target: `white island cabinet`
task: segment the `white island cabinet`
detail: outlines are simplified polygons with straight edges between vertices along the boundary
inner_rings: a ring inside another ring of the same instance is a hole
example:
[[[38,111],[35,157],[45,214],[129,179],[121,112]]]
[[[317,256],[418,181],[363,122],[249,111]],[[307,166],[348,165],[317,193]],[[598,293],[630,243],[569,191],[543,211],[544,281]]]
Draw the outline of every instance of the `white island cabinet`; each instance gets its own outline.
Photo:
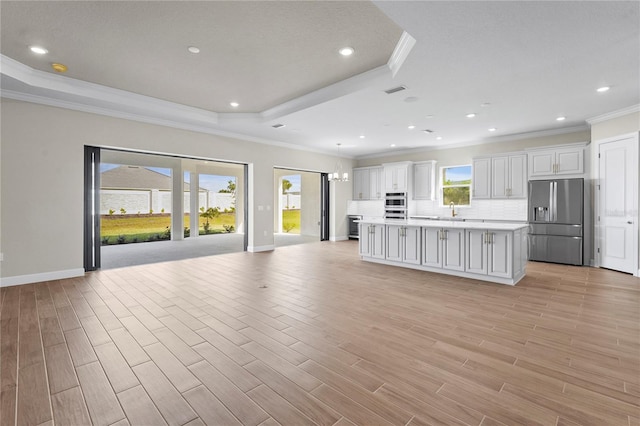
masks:
[[[385,259],[385,226],[381,224],[371,224],[359,223],[359,254],[364,257],[369,257],[374,258]]]
[[[523,223],[493,223],[416,220],[399,221],[378,219],[361,220],[360,254],[362,259],[367,261],[453,275],[504,284],[514,285],[526,274],[526,247],[527,225]]]
[[[407,263],[420,264],[421,238],[420,231],[420,227],[396,225],[386,225],[386,254],[385,258],[389,260]]]

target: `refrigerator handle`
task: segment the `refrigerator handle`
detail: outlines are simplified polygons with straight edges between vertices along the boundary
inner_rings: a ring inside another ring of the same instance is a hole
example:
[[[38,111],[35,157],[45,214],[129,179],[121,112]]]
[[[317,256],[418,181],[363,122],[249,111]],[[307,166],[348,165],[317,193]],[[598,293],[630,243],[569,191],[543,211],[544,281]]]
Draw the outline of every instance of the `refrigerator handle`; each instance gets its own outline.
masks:
[[[553,195],[554,199],[553,212],[553,221],[557,223],[557,214],[558,216],[557,207],[558,203],[557,194],[557,188],[558,184],[555,180],[553,183]]]
[[[549,222],[554,222],[555,203],[556,199],[555,195],[553,191],[553,182],[549,182]]]

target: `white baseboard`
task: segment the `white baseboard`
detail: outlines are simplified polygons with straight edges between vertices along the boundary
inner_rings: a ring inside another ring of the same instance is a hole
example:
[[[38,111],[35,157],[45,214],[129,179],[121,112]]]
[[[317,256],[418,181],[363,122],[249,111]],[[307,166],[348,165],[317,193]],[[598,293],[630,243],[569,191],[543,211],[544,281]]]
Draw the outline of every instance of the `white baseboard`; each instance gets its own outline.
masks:
[[[43,273],[8,277],[0,278],[0,287],[6,287],[40,282],[70,278],[83,276],[85,272],[83,268],[76,269],[73,269]]]
[[[271,251],[275,250],[275,246],[273,245],[266,245],[264,246],[248,246],[247,249],[248,252],[258,252]]]
[[[335,242],[339,241],[343,241],[348,240],[348,236],[333,236],[335,237],[330,237],[330,241]]]

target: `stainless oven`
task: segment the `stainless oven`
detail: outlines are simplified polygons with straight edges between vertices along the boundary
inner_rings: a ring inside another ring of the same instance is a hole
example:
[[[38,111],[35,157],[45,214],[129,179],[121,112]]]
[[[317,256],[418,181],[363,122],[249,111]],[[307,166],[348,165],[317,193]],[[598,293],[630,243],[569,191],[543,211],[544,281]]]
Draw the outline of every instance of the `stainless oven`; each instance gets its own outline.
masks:
[[[390,219],[407,219],[407,194],[403,192],[396,192],[392,193],[385,193],[385,212],[384,217]]]

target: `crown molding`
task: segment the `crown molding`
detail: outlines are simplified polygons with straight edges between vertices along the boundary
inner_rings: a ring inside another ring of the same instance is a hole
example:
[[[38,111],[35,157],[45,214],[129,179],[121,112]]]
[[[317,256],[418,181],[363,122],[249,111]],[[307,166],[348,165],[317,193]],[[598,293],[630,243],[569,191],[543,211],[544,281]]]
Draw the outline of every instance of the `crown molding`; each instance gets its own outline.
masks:
[[[544,137],[571,133],[590,130],[585,124],[580,126],[576,126],[554,129],[550,129],[517,134],[503,135],[495,137],[444,145],[396,150],[389,152],[379,153],[355,157],[356,160],[364,159],[388,157],[416,153],[448,149],[462,148],[471,146],[496,143]]]
[[[19,92],[3,90],[1,94],[3,98],[45,105],[105,116],[173,128],[178,129],[219,136],[240,140],[302,151],[317,153],[330,156],[336,156],[329,150],[323,150],[306,146],[294,145],[288,143],[220,130],[213,127],[179,121],[175,121],[163,118],[153,117],[122,111],[116,109],[108,108],[52,98]],[[116,146],[112,149],[118,149]]]
[[[597,116],[592,118],[587,119],[586,121],[591,127],[591,125],[606,121],[637,112],[640,112],[640,104],[632,106],[615,111]]]
[[[334,155],[331,151],[284,142],[272,139],[256,137],[242,133],[218,129],[218,125],[266,124],[271,125],[280,117],[297,112],[369,87],[392,76],[388,66],[384,65],[317,90],[262,112],[254,113],[218,113],[75,79],[34,69],[10,58],[0,54],[0,73],[29,87],[24,90],[8,90],[3,88],[0,92],[0,97],[107,116],[243,140],[280,147],[330,155]]]
[[[410,52],[416,43],[416,39],[411,36],[410,34],[405,31],[404,30],[387,64],[392,73],[392,77],[395,77],[396,74],[400,69],[404,62],[407,58]]]

